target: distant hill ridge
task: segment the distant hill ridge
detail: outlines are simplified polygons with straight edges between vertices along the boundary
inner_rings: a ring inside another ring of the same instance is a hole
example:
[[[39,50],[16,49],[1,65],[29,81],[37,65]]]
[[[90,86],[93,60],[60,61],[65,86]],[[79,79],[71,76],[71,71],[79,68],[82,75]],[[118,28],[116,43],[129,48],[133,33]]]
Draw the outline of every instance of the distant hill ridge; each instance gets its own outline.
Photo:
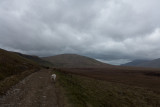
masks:
[[[59,67],[74,68],[79,68],[83,67],[87,68],[88,66],[88,68],[91,67],[104,67],[111,66],[111,65],[100,62],[94,59],[88,57],[75,54],[62,54],[60,55],[53,56],[47,57],[45,57],[41,58],[52,63],[54,66]]]
[[[135,60],[131,62],[124,64],[121,65],[123,66],[131,66],[144,67],[158,68],[160,68],[160,58],[152,60]]]
[[[147,67],[160,68],[160,58],[156,59],[149,61],[139,64],[139,66]]]
[[[33,61],[39,64],[40,65],[44,66],[48,66],[52,67],[53,66],[52,63],[49,62],[44,60],[37,56],[32,55],[28,55],[19,53],[15,53],[25,58]]]
[[[134,60],[130,62],[123,64],[121,65],[124,66],[122,65],[127,66],[138,66],[140,64],[150,61],[150,60],[141,59],[137,59],[135,60]]]

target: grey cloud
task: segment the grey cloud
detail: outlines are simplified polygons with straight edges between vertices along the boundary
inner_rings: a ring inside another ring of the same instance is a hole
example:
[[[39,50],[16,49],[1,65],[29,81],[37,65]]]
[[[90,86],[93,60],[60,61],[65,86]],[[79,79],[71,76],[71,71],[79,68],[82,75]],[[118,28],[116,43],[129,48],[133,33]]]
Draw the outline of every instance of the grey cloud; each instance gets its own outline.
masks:
[[[158,12],[160,3],[160,0],[140,0],[136,2],[131,0],[80,0],[78,1],[72,0],[15,0],[11,1],[9,0],[1,1],[0,2],[0,48],[4,48],[10,50],[22,52],[28,54],[33,54],[41,56],[45,56],[58,54],[65,53],[75,53],[89,56],[97,59],[106,60],[118,60],[124,63],[123,59],[128,60],[134,59],[143,58],[151,59],[160,57],[160,47],[159,43],[160,39],[160,13]]]

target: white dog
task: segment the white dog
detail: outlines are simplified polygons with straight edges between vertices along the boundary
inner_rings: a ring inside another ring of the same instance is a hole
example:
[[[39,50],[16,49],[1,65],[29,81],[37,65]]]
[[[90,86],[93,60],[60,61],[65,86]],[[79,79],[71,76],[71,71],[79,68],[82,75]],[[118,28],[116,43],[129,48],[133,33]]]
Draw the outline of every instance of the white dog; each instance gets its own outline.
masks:
[[[51,76],[51,80],[54,81],[56,80],[56,74],[52,74]]]

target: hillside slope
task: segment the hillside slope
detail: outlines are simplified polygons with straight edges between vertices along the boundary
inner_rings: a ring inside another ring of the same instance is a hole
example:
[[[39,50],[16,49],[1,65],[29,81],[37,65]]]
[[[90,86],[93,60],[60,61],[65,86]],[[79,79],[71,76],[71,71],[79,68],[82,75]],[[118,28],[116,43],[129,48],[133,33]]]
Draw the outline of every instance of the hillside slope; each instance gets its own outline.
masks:
[[[0,49],[0,80],[2,80],[9,76],[18,74],[26,70],[31,70],[29,69],[37,68],[38,66],[37,64],[33,62],[18,55],[12,52],[9,52],[2,49]]]
[[[104,67],[111,66],[111,65],[100,62],[94,59],[88,57],[82,56],[75,54],[60,54],[62,55],[58,55],[49,57],[44,57],[43,59],[50,62],[56,67],[60,67],[73,68],[77,68],[86,67],[84,68],[91,67]]]

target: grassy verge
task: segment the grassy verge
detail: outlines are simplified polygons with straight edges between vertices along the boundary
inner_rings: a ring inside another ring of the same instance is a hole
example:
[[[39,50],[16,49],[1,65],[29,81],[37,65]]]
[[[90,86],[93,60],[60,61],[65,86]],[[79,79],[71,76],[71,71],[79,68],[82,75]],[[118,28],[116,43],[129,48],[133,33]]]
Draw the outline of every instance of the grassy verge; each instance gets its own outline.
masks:
[[[72,106],[73,107],[159,107],[160,105],[160,95],[148,90],[144,88],[137,87],[124,85],[123,84],[113,83],[105,81],[98,80],[91,78],[81,76],[68,73],[64,72],[56,71],[56,73],[58,77],[58,83],[62,86],[65,91],[65,95],[68,99],[68,101]]]
[[[23,72],[16,75],[13,75],[4,79],[3,81],[0,81],[0,95],[2,95],[6,93],[7,91],[8,90],[13,86],[19,82],[19,81],[23,79],[27,76],[34,72],[35,72],[39,69],[35,69],[33,70],[28,70]]]

